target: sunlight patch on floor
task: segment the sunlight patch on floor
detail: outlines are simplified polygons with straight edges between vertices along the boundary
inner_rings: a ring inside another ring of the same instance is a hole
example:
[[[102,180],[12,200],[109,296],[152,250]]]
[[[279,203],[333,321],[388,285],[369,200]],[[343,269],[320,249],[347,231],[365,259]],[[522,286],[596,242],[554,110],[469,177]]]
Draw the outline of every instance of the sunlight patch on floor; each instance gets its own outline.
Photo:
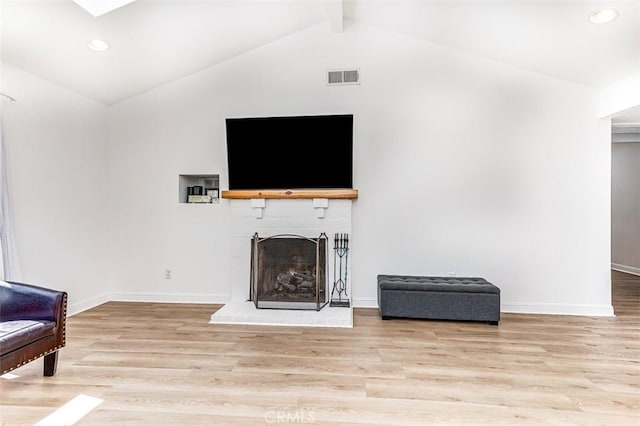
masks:
[[[61,426],[72,425],[76,423],[85,416],[102,403],[104,400],[94,397],[82,394],[79,394],[61,407],[48,416],[38,422],[35,426]]]
[[[0,376],[0,378],[10,380],[20,377],[21,376],[11,373],[7,373],[5,374]]]

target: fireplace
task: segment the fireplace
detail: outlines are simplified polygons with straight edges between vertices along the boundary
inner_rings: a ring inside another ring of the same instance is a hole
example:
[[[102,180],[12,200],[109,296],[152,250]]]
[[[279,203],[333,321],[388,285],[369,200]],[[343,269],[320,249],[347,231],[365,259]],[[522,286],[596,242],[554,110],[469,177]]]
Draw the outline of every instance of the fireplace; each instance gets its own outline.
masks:
[[[327,237],[323,232],[316,238],[308,238],[303,236],[290,234],[282,234],[261,238],[256,232],[252,239],[251,254],[250,298],[257,308],[286,309],[305,309],[318,311],[328,303],[327,280],[327,254],[328,250]]]

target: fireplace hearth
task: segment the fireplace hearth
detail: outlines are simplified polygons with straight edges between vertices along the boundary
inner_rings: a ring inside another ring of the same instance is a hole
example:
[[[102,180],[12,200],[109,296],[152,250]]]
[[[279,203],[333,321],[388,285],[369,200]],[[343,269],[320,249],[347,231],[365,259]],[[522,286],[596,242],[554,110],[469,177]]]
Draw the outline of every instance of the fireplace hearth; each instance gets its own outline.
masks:
[[[328,250],[327,237],[323,232],[316,238],[310,238],[298,235],[288,234],[282,234],[261,238],[256,232],[252,238],[251,251],[250,298],[257,308],[278,309],[295,309],[320,310],[328,303],[327,280],[327,254]]]

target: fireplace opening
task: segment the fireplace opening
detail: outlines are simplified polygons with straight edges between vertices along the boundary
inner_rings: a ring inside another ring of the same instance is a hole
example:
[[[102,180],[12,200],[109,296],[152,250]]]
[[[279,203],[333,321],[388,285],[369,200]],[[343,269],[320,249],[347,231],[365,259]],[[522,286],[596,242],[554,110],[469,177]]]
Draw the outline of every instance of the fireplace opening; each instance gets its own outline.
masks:
[[[309,238],[299,235],[283,234],[262,238],[256,233],[252,239],[251,252],[251,265],[250,298],[257,308],[288,309],[309,309],[320,310],[328,303],[327,280],[326,268],[327,262],[327,236],[323,233],[317,238]]]

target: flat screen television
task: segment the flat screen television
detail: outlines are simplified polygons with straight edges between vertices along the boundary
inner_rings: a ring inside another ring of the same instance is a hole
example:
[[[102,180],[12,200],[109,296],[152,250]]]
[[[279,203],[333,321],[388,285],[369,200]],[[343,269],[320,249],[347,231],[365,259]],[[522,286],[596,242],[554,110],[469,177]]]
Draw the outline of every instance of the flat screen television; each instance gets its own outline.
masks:
[[[226,118],[226,134],[229,186],[230,190],[293,189],[352,189],[353,157],[353,115],[349,114],[334,115],[230,118]]]

